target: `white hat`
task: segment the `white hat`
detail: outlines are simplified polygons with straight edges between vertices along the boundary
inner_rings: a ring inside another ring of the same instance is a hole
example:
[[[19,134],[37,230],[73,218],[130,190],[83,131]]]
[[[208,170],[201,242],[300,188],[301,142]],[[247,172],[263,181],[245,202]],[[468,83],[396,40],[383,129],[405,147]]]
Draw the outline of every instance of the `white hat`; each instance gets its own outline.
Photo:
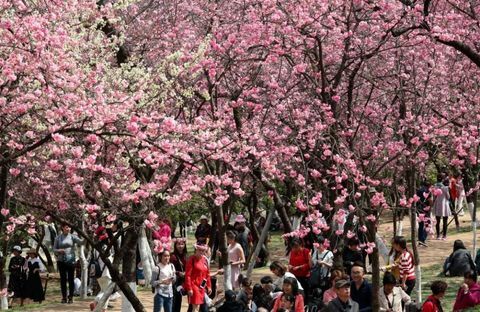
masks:
[[[202,219],[208,220],[208,217],[205,215],[201,215],[200,218],[200,220],[204,220]]]
[[[20,247],[21,246],[15,245],[12,250],[15,251],[17,251],[21,253],[22,252],[22,248]]]

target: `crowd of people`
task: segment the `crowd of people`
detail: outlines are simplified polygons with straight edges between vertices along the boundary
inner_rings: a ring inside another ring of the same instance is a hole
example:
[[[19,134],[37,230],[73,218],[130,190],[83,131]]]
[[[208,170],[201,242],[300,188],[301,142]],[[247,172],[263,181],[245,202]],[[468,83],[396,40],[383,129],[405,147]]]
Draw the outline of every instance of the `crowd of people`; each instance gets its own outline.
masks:
[[[162,218],[151,230],[151,237],[155,240],[172,243],[158,250],[158,258],[151,270],[152,274],[150,282],[154,299],[154,311],[177,312],[188,302],[188,312],[207,311],[214,304],[218,311],[270,311],[274,312],[295,311],[367,312],[372,310],[372,298],[377,295],[381,311],[400,312],[412,305],[411,295],[417,282],[415,272],[415,260],[405,237],[395,235],[383,273],[383,283],[378,294],[373,294],[372,285],[365,277],[367,255],[358,238],[354,237],[347,239],[343,247],[334,252],[329,249],[329,242],[320,235],[303,239],[291,236],[287,242],[288,262],[272,261],[269,267],[272,274],[262,277],[257,284],[243,277],[242,270],[252,250],[253,238],[243,215],[238,215],[226,232],[227,249],[225,255],[218,251],[219,245],[218,231],[212,231],[207,216],[202,215],[195,232],[195,242],[192,255],[188,253],[186,237],[173,237],[168,220]],[[459,180],[457,176],[455,180],[443,178],[432,188],[425,182],[417,193],[419,200],[417,206],[419,217],[419,244],[427,246],[428,229],[435,223],[437,239],[446,239],[448,216],[459,210],[451,206],[452,198],[461,196]],[[19,298],[22,305],[26,299],[41,303],[45,295],[41,282],[40,275],[45,269],[35,249],[29,251],[26,258],[22,257],[22,248],[15,245],[9,267],[10,274],[9,289],[12,299]],[[454,241],[453,253],[445,260],[444,271],[445,276],[464,276],[464,281],[457,294],[454,311],[460,311],[480,304],[480,286],[477,282],[476,261],[480,262],[480,255],[474,260],[461,241]],[[56,257],[60,280],[62,303],[68,304],[73,302],[78,261],[74,249],[85,242],[72,232],[68,225],[63,224],[59,235],[54,239],[53,250]],[[90,306],[92,310],[101,302],[104,312],[109,307],[109,299],[101,301],[104,294],[113,283],[108,269],[96,251],[92,251],[91,260],[95,264],[91,269],[91,279],[99,287],[95,299]],[[432,293],[421,306],[421,311],[430,312],[443,311],[441,303],[447,289],[446,282],[436,281],[431,284]],[[225,274],[225,263],[219,259],[228,259],[231,289],[225,292],[222,300],[216,302],[217,275]],[[107,246],[109,238],[121,228],[121,222],[117,221],[108,228],[99,227],[95,233],[99,241]],[[140,285],[145,283],[144,267],[141,260],[137,258],[137,280]],[[261,256],[252,260],[261,265],[266,263],[266,258]],[[219,267],[213,271],[211,264],[216,263],[218,257]],[[452,183],[456,189],[457,195],[452,195]],[[434,212],[435,219],[424,218]]]

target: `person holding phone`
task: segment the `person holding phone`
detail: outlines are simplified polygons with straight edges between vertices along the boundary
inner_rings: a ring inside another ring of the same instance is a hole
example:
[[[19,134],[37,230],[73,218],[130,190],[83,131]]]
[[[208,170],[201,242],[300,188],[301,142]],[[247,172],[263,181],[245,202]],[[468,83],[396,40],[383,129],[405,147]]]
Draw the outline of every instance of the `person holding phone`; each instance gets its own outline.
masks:
[[[152,269],[152,279],[151,284],[154,289],[155,296],[154,297],[154,303],[153,312],[160,312],[162,307],[164,312],[172,312],[173,294],[173,284],[176,279],[175,268],[171,262],[170,264],[170,254],[168,250],[164,249],[159,255],[159,264]]]
[[[209,311],[205,300],[206,295],[210,295],[211,291],[211,282],[210,277],[209,264],[205,254],[208,250],[208,246],[199,242],[194,245],[195,253],[187,261],[185,273],[185,283],[184,287],[187,292],[189,302],[192,306],[192,312],[205,311]]]

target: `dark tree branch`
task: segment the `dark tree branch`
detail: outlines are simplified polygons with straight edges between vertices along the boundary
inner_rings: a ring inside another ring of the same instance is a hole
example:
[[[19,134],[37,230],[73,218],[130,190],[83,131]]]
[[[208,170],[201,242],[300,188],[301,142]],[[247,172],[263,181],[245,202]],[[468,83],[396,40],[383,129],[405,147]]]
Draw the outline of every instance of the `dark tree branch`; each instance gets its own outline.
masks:
[[[464,43],[459,41],[453,40],[443,40],[437,37],[436,40],[437,41],[448,46],[452,47],[466,56],[476,65],[480,68],[480,54],[473,50],[471,47]]]

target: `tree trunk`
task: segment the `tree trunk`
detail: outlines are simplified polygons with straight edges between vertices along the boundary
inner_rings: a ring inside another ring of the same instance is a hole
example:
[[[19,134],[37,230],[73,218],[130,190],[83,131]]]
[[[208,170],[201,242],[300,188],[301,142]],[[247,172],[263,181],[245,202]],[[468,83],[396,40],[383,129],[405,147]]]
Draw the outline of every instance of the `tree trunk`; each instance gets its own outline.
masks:
[[[380,287],[380,271],[379,254],[378,249],[379,248],[375,247],[371,255],[372,277],[372,294],[378,294]],[[367,237],[370,242],[375,242],[376,238],[376,222],[367,221],[366,225],[368,231]],[[380,307],[379,300],[378,296],[372,295],[372,311],[379,311]]]
[[[142,226],[142,228],[140,232],[140,236],[138,241],[140,257],[142,262],[144,274],[145,276],[145,285],[148,286],[150,285],[152,274],[152,268],[154,267],[155,263],[150,246],[147,239],[146,234],[145,228]]]
[[[8,166],[5,164],[0,167],[0,208],[6,208],[7,188],[8,170]],[[4,289],[7,288],[7,284],[6,277],[4,271],[6,257],[0,257],[0,289]],[[8,309],[8,302],[5,307],[4,302],[6,301],[6,297],[2,296],[1,301],[0,307],[3,311]],[[6,255],[7,240],[2,239],[1,248],[3,250],[3,254]],[[5,221],[5,217],[0,213],[0,225],[2,225]],[[3,226],[0,226],[0,237],[3,235]]]
[[[264,243],[268,236],[270,226],[272,222],[274,213],[275,213],[275,205],[274,207],[273,204],[268,213],[267,219],[263,229],[260,237],[257,243],[254,251],[252,255],[250,263],[248,265],[248,269],[246,275],[248,279],[250,278],[256,261],[255,260],[258,256]]]
[[[232,290],[231,277],[231,265],[228,264],[228,260],[227,245],[225,233],[225,225],[222,206],[217,206],[216,209],[217,218],[218,226],[218,236],[219,244],[218,248],[221,253],[221,258],[219,259],[220,265],[223,265],[224,273],[224,290]]]
[[[112,274],[112,278],[122,290],[123,294],[122,301],[122,312],[126,312],[135,311],[139,312],[145,310],[142,304],[136,295],[136,250],[138,238],[138,233],[132,228],[128,228],[125,233],[125,241],[122,245],[124,252],[122,262],[122,274],[124,279],[120,280],[120,284],[114,279]],[[126,288],[130,289],[125,293]]]
[[[411,237],[412,250],[415,264],[415,268],[417,277],[416,285],[417,291],[417,302],[422,302],[421,289],[421,273],[420,260],[417,243],[418,231],[417,219],[416,208],[416,204],[412,203],[409,211],[410,215]],[[415,194],[416,186],[415,172],[413,168],[411,168],[406,171],[407,195],[408,198],[412,198]]]
[[[473,239],[473,251],[472,255],[474,259],[476,257],[477,247],[477,239],[476,235],[477,229],[477,216],[476,218],[477,212],[477,207],[478,193],[476,190],[474,196],[475,199],[473,203],[472,219]]]
[[[88,287],[88,283],[89,263],[87,259],[85,251],[86,251],[86,249],[85,244],[81,244],[83,245],[80,245],[80,251],[79,255],[81,266],[81,280],[80,295],[81,299],[86,299],[87,297]],[[82,222],[82,230],[85,230],[85,225],[83,221]]]

